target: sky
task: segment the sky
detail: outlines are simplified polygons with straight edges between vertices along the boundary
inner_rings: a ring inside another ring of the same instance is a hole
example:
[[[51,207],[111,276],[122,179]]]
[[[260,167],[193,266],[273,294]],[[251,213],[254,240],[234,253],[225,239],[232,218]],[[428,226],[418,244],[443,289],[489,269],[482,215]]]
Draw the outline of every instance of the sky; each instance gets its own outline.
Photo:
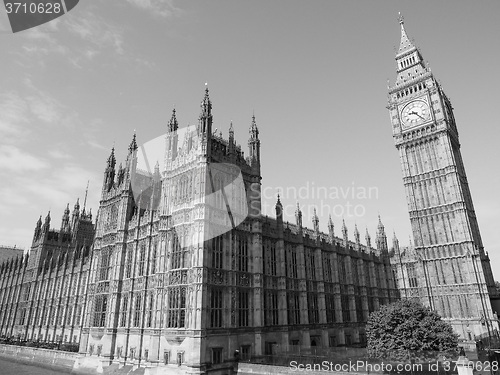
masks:
[[[37,218],[51,210],[52,226],[58,229],[67,203],[72,207],[78,197],[83,202],[88,181],[87,209],[97,211],[107,158],[114,144],[118,162],[124,160],[135,129],[139,144],[163,135],[174,106],[181,127],[196,124],[207,82],[213,106],[214,126],[226,137],[232,120],[236,139],[248,156],[248,130],[254,113],[260,133],[264,213],[274,216],[275,195],[280,191],[287,221],[293,222],[297,201],[302,208],[304,225],[312,227],[312,210],[317,207],[321,230],[327,231],[327,219],[331,213],[338,236],[344,219],[351,239],[356,224],[363,240],[366,228],[374,240],[379,214],[390,240],[394,231],[403,246],[409,244],[411,231],[398,153],[393,141],[387,106],[387,86],[396,80],[395,52],[400,40],[399,11],[404,15],[406,32],[419,49],[453,104],[460,137],[462,154],[484,244],[490,256],[495,277],[500,280],[500,242],[496,236],[500,217],[499,176],[497,165],[500,159],[498,102],[500,82],[498,42],[500,34],[500,1],[439,1],[354,1],[240,0],[187,1],[165,0],[82,0],[71,12],[45,25],[12,34],[4,8],[0,10],[0,204],[0,244],[29,248]]]

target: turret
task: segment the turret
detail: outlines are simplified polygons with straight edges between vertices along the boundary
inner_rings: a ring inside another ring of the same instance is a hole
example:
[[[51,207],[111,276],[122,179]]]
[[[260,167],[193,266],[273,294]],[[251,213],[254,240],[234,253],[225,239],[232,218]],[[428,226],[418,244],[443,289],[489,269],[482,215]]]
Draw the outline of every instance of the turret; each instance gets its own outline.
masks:
[[[360,234],[357,227],[357,224],[355,224],[354,233],[355,242],[358,246],[360,243]]]
[[[206,84],[205,95],[203,100],[201,103],[201,111],[199,119],[198,131],[200,135],[203,135],[209,138],[212,132],[212,122],[213,120],[211,111],[212,109],[212,105],[209,96],[209,90]]]
[[[386,236],[384,227],[382,223],[379,214],[379,220],[377,228],[376,242],[376,246],[377,250],[382,251],[387,251],[388,249],[387,242],[387,238]]]
[[[36,241],[39,237],[42,231],[42,216],[40,216],[38,220],[35,228],[34,233],[33,241]]]
[[[126,172],[122,165],[122,163],[121,162],[118,168],[117,177],[117,186],[121,186],[122,182],[123,183],[125,175],[125,171]]]
[[[131,177],[135,174],[137,163],[137,150],[138,148],[136,140],[136,135],[135,130],[133,136],[133,137],[128,149],[129,152],[127,158],[127,169]]]
[[[396,236],[395,231],[393,233],[393,237],[392,241],[393,249],[395,252],[399,252],[399,241]]]
[[[50,229],[50,222],[51,220],[50,215],[50,211],[49,211],[45,219],[45,221],[42,227],[42,231],[43,233],[47,233]]]
[[[365,236],[366,246],[369,248],[371,248],[371,238],[369,234],[367,227],[366,230]]]
[[[69,215],[70,215],[69,203],[68,203],[66,208],[62,217],[61,228],[61,232],[69,232],[70,230],[70,225],[69,221],[70,219]]]
[[[249,149],[250,160],[252,165],[260,165],[260,146],[259,131],[255,119],[255,114],[252,117],[252,122],[249,130],[250,136],[248,143]]]
[[[316,212],[316,208],[314,208],[312,220],[313,224],[313,228],[317,236],[319,236],[319,219]]]
[[[229,139],[228,152],[230,156],[234,155],[235,151],[235,144],[234,133],[233,124],[231,120],[229,130]],[[278,199],[279,201],[279,196]]]
[[[297,207],[295,212],[296,224],[299,228],[300,231],[302,228],[302,213],[300,209],[299,203],[297,203]]]
[[[334,225],[332,220],[331,215],[329,216],[328,227],[330,243],[332,243],[333,245],[334,239]]]
[[[168,123],[167,130],[169,133],[176,132],[178,129],[178,121],[176,117],[176,110],[177,109],[173,108],[171,118]]]
[[[275,207],[276,215],[276,219],[279,227],[283,225],[283,208],[282,203],[281,203],[279,194],[278,193],[277,200]]]
[[[175,107],[172,112],[172,116],[168,123],[166,140],[167,142],[166,148],[167,154],[167,158],[171,160],[175,159],[177,155],[178,145],[178,132],[177,134],[178,126],[178,121],[176,117],[176,112]]]
[[[116,161],[114,151],[114,147],[113,147],[107,161],[107,164],[104,175],[104,184],[103,188],[107,191],[109,191],[112,187],[114,183],[115,173],[115,167]]]
[[[80,213],[79,208],[80,210],[79,198],[78,198],[74,206],[74,211],[73,209],[72,215],[71,228],[75,229],[76,226],[79,218]]]
[[[347,250],[348,242],[348,231],[345,222],[345,221],[343,218],[342,233],[344,242],[344,246]]]

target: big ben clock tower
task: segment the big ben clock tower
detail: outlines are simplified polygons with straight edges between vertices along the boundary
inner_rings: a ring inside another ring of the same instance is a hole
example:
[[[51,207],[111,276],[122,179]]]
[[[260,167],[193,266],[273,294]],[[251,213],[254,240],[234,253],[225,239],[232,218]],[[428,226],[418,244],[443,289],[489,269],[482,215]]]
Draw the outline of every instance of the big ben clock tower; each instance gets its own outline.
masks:
[[[437,312],[454,327],[455,331],[466,340],[495,335],[498,328],[498,322],[492,309],[495,305],[497,296],[488,255],[484,251],[460,150],[459,137],[451,103],[422,57],[421,53],[409,39],[406,33],[402,17],[400,17],[401,41],[396,55],[397,77],[395,84],[389,88],[389,109],[395,144],[399,152],[414,242],[414,247],[399,251],[393,257],[402,296],[408,298],[416,298]]]

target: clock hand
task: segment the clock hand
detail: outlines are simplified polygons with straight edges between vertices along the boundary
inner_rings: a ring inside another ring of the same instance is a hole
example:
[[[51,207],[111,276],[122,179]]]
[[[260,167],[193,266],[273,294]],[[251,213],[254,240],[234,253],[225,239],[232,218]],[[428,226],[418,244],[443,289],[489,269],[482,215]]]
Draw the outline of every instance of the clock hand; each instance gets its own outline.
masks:
[[[422,116],[417,113],[418,112],[413,111],[413,112],[408,113],[411,114],[416,115],[422,119],[424,119]]]

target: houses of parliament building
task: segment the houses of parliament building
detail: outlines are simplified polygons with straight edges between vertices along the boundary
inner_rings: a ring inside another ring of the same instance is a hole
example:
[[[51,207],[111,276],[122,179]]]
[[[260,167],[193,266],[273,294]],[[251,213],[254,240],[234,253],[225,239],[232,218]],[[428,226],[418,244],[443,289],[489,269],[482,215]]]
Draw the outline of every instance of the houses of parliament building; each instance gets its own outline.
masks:
[[[390,245],[380,219],[373,245],[368,232],[363,245],[356,227],[350,240],[345,223],[337,235],[330,217],[327,234],[320,231],[318,217],[314,214],[309,229],[304,221],[298,204],[294,224],[283,221],[283,205],[278,195],[275,219],[261,215],[261,163],[259,130],[254,116],[250,122],[247,158],[236,141],[231,124],[227,140],[213,130],[212,103],[206,88],[197,127],[180,130],[175,109],[167,125],[162,160],[152,170],[139,168],[140,151],[134,133],[125,162],[117,167],[113,149],[106,163],[97,220],[78,203],[64,211],[59,231],[51,228],[51,213],[36,223],[31,250],[27,255],[0,264],[0,335],[19,339],[78,343],[87,364],[149,364],[172,374],[172,367],[190,374],[215,373],[238,355],[241,359],[290,351],[365,343],[364,326],[369,314],[383,305],[404,297],[417,299],[442,315],[465,341],[497,332],[497,296],[487,253],[483,249],[458,142],[458,133],[451,104],[417,49],[408,39],[401,19],[401,42],[397,57],[397,81],[389,90],[389,108],[396,146],[400,155],[415,246],[401,248],[395,236]]]

